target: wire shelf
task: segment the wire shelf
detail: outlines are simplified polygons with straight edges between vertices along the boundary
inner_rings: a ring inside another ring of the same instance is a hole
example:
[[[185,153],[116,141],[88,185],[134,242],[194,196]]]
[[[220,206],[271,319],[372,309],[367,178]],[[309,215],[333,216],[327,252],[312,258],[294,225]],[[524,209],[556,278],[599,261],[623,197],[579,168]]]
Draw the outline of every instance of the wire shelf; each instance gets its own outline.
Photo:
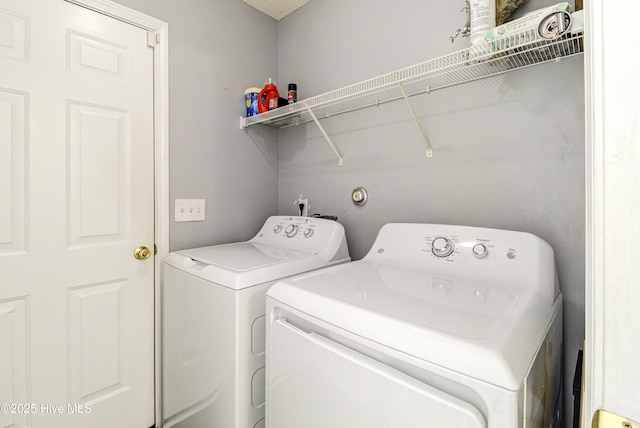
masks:
[[[583,33],[565,35],[553,40],[541,39],[535,31],[527,31],[481,44],[348,86],[310,98],[254,116],[241,119],[241,128],[261,124],[277,127],[288,127],[344,113],[403,99],[405,94],[409,97],[460,84],[547,62],[554,61],[583,53]]]

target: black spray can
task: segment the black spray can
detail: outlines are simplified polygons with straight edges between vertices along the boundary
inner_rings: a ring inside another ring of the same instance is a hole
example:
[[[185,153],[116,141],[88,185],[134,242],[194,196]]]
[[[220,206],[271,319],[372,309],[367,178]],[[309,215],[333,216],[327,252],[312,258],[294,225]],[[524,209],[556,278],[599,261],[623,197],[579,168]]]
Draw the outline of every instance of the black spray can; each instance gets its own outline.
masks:
[[[296,103],[297,99],[297,86],[295,83],[292,83],[288,84],[288,104]]]

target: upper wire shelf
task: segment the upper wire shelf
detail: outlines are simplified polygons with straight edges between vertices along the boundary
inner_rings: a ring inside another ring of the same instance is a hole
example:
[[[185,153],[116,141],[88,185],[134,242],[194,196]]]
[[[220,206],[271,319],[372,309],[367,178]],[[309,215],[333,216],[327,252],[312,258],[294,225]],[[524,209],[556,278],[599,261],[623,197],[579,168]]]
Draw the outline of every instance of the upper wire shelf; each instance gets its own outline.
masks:
[[[542,39],[532,30],[493,40],[367,80],[316,96],[254,116],[241,118],[241,128],[261,124],[282,128],[300,124],[348,112],[389,102],[504,73],[513,70],[577,55],[583,53],[583,33],[568,34],[552,40]]]

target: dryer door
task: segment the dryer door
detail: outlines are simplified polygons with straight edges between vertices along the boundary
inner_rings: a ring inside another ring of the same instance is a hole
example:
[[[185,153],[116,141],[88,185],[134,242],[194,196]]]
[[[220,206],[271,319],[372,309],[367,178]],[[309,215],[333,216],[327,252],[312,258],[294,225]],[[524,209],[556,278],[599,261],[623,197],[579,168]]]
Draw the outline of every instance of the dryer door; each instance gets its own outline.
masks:
[[[364,355],[315,333],[307,334],[283,320],[277,320],[271,325],[268,362],[267,399],[267,426],[273,428],[349,428],[448,427],[485,428],[486,424],[484,418],[475,407],[419,381]]]

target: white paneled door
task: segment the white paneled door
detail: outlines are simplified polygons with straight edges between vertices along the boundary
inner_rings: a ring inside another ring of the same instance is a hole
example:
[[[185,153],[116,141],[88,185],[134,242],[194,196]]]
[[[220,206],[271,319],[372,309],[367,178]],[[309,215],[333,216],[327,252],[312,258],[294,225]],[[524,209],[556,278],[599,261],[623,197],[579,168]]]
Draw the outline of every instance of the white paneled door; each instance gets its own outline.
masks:
[[[0,0],[0,427],[148,427],[154,424],[154,185],[153,47],[149,47],[147,31],[61,0]],[[150,248],[150,258],[135,259],[134,250],[141,245]]]

